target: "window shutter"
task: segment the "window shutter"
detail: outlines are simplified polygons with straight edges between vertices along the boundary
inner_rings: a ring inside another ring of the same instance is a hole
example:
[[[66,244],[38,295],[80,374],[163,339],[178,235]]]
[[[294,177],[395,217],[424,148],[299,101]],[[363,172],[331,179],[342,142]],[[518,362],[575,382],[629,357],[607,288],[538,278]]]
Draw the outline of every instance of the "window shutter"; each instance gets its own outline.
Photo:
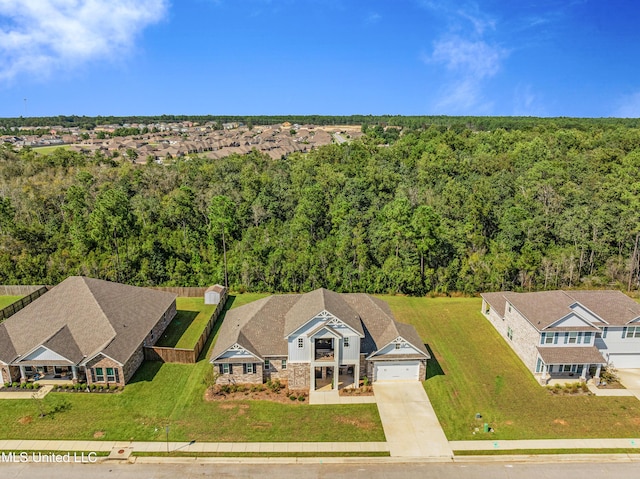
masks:
[[[541,334],[541,339],[540,344],[545,344],[546,334],[547,333],[543,332]]]
[[[607,337],[608,328],[607,327],[603,327],[602,333],[602,337],[603,339]]]
[[[91,368],[90,370],[91,374],[91,378],[93,384],[94,383],[96,382],[95,374],[95,372],[94,368]]]
[[[222,368],[224,368],[223,364],[219,364],[218,366],[219,370],[219,374],[224,374],[224,369]]]
[[[569,333],[567,332],[565,332],[564,335],[564,344],[568,344]]]
[[[245,374],[246,376],[247,372],[247,364],[245,364],[247,363],[243,364],[243,374]]]
[[[626,337],[627,327],[623,327],[622,334],[622,339],[624,339]]]
[[[114,370],[115,374],[115,378],[117,384],[118,383],[120,382],[119,375],[119,368],[115,368]]]
[[[583,334],[582,332],[578,332],[577,343],[577,344],[581,344],[582,340],[582,336]]]
[[[233,374],[233,365],[231,364],[229,364],[229,374]]]

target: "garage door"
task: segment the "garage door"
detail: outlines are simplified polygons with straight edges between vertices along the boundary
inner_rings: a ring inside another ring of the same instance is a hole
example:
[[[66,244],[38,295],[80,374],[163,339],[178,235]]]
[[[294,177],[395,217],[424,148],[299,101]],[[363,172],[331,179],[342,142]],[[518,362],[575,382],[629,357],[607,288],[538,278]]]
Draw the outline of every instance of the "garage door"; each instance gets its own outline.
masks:
[[[405,380],[417,380],[419,376],[419,361],[396,361],[392,362],[376,362],[374,368],[374,381]]]
[[[609,362],[613,364],[616,369],[621,369],[640,368],[640,354],[609,354]]]

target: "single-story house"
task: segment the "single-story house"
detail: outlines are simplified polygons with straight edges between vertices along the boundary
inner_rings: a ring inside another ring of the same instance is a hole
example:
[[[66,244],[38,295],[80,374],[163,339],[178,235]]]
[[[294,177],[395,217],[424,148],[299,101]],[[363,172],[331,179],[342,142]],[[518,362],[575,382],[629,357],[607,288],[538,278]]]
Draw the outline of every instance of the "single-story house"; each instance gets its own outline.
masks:
[[[499,292],[483,294],[482,312],[522,360],[530,371],[544,384],[549,377],[575,376],[583,380],[593,377],[598,383],[602,366],[611,365],[619,369],[640,368],[640,305],[620,291],[547,291],[529,293]]]
[[[370,381],[395,380],[424,380],[426,376],[426,362],[431,356],[413,326],[396,322],[387,303],[368,294],[341,294],[323,288],[304,294],[274,295],[228,311],[222,325],[210,360],[218,374],[217,383],[262,383],[270,379],[279,379],[293,389],[336,389],[344,387],[355,387],[366,376]]]
[[[176,295],[164,292],[79,276],[71,276],[0,324],[0,370],[2,382],[22,382],[36,379],[85,381],[90,384],[126,385],[144,360],[143,346],[152,346],[160,337],[176,313]]]

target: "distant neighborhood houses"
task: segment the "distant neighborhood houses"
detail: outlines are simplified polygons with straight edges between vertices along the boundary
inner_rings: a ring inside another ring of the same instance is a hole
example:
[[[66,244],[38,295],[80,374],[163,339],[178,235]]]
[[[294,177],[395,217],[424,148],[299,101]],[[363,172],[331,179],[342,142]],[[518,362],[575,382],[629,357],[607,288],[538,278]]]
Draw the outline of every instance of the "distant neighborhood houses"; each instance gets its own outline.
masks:
[[[360,129],[354,128],[345,131],[345,127],[317,127],[313,125],[284,125],[258,126],[250,128],[234,123],[223,123],[221,129],[215,129],[212,124],[196,125],[190,122],[173,123],[110,125],[101,125],[90,131],[83,131],[77,128],[64,129],[56,126],[48,127],[49,135],[13,135],[0,137],[0,142],[12,144],[19,148],[67,145],[70,150],[85,153],[103,152],[106,156],[122,155],[137,163],[145,163],[150,159],[161,162],[167,159],[197,154],[212,159],[217,159],[234,154],[246,154],[254,150],[267,154],[274,159],[285,157],[294,152],[306,152],[334,141],[334,134],[341,132],[343,138],[345,134],[353,138],[361,135]],[[127,136],[107,136],[120,128],[132,128],[150,132]]]

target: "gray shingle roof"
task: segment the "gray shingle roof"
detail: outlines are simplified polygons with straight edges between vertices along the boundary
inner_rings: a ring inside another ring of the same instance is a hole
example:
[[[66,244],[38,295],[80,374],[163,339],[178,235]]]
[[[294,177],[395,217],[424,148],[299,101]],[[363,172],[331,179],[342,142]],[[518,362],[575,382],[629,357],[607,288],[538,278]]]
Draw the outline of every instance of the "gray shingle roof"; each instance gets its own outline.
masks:
[[[71,276],[6,320],[0,328],[0,360],[11,363],[17,355],[23,355],[48,342],[59,354],[74,360],[80,355],[90,357],[101,351],[122,364],[127,361],[160,318],[177,298],[174,294],[84,277]],[[13,351],[7,346],[9,342],[13,347]]]
[[[601,354],[595,346],[589,347],[536,347],[544,363],[548,365],[559,364],[605,364],[606,362]]]
[[[292,294],[270,296],[228,311],[219,332],[218,338],[212,352],[211,359],[215,359],[236,343],[262,359],[266,356],[288,356],[288,351],[286,337],[321,312],[326,310],[343,321],[363,336],[361,343],[361,352],[371,354],[400,336],[409,342],[428,357],[430,357],[421,339],[413,327],[396,322],[387,303],[379,299],[366,294],[340,294],[324,289],[320,289],[300,295]]]
[[[603,290],[595,291],[553,291],[525,293],[506,292],[486,293],[481,296],[503,317],[507,300],[539,330],[543,330],[572,311],[569,306],[579,303],[596,314],[610,325],[624,325],[640,316],[640,305],[620,291]]]

